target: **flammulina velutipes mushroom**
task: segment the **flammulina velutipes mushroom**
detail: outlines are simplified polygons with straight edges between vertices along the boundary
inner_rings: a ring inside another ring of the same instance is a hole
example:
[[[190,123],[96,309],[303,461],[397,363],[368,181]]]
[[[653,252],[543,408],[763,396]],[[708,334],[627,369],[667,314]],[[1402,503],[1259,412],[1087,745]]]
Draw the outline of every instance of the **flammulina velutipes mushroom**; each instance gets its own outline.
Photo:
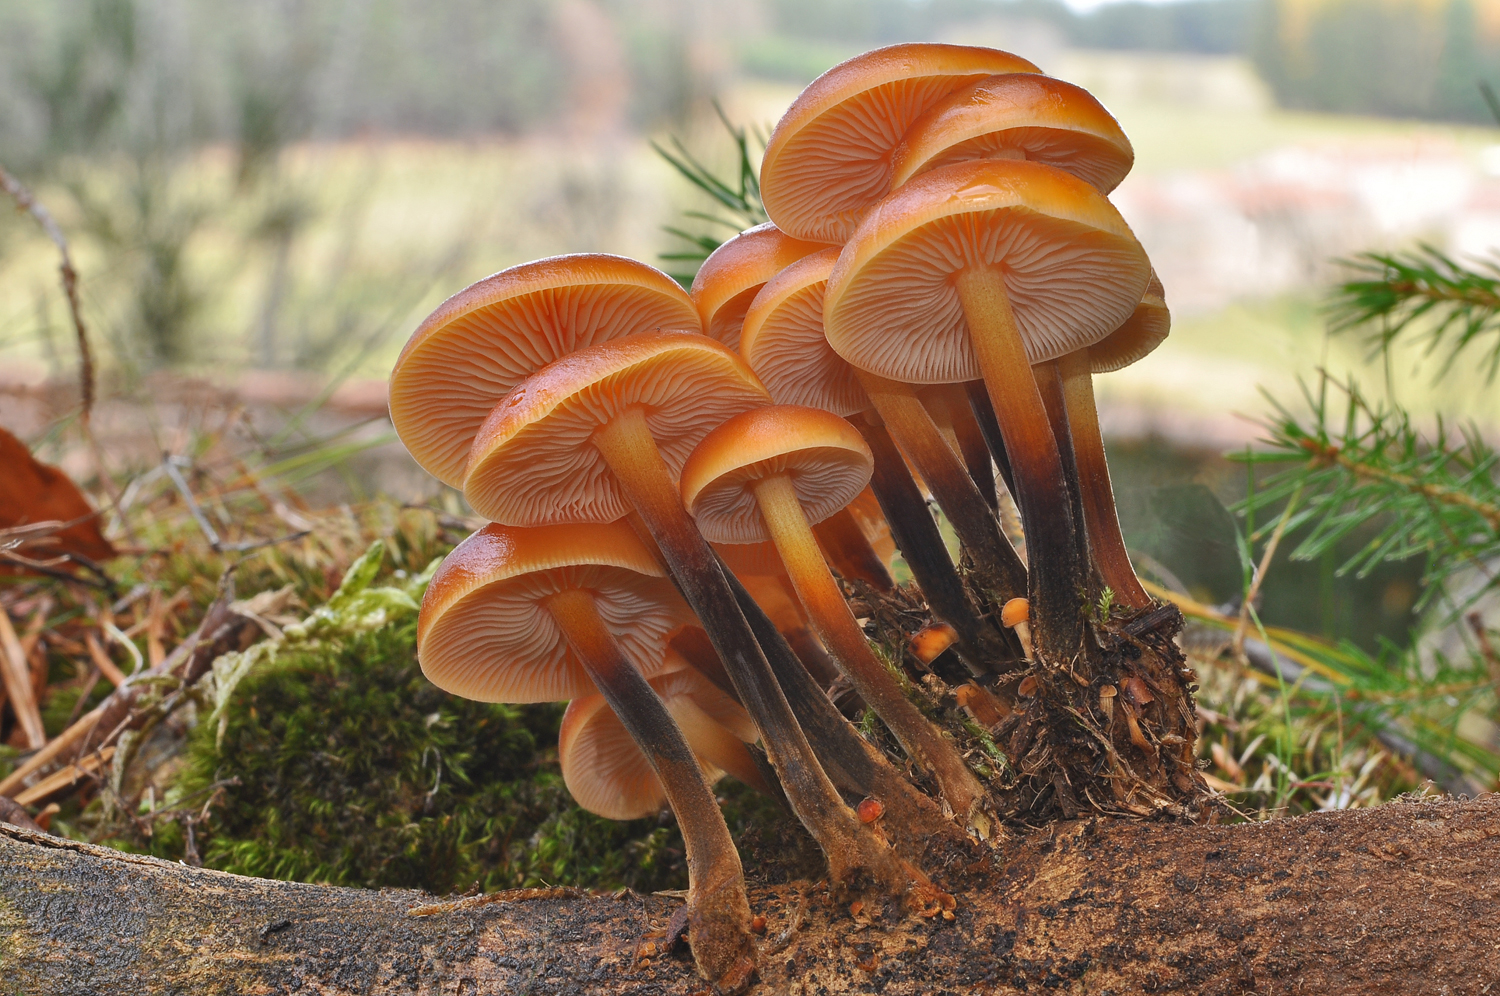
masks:
[[[866,54],[828,71],[794,103],[769,140],[761,181],[770,223],[738,235],[710,256],[689,294],[652,266],[610,255],[563,256],[522,265],[477,282],[438,308],[411,337],[391,376],[391,419],[416,460],[493,522],[458,546],[423,601],[418,650],[424,672],[454,694],[505,701],[570,700],[559,753],[580,804],[617,819],[671,805],[688,847],[688,937],[701,974],[727,992],[748,987],[758,953],[740,863],[708,786],[724,774],[782,794],[828,858],[830,887],[937,913],[952,908],[954,854],[997,844],[996,819],[1016,814],[1016,783],[1047,782],[1020,806],[1141,811],[1193,795],[1191,722],[1179,724],[1189,674],[1152,634],[1172,628],[1134,574],[1114,515],[1091,378],[1141,357],[1167,334],[1167,306],[1144,252],[1107,197],[1133,160],[1128,140],[1097,101],[1009,53],[955,45],[900,45]],[[944,667],[958,661],[964,703],[986,700],[983,763],[955,737],[953,702],[927,696],[911,675]],[[894,735],[884,748],[863,737],[828,696],[838,673]],[[1025,563],[996,519],[999,479],[1020,509]],[[929,488],[960,539],[961,563],[950,558],[922,491]],[[895,589],[888,554],[892,539],[916,584]],[[1052,760],[1007,775],[1001,748]],[[1125,710],[1106,708],[1116,687],[1151,689]],[[1115,592],[1115,616],[1098,615],[1102,587]],[[754,763],[751,740],[771,765]]]

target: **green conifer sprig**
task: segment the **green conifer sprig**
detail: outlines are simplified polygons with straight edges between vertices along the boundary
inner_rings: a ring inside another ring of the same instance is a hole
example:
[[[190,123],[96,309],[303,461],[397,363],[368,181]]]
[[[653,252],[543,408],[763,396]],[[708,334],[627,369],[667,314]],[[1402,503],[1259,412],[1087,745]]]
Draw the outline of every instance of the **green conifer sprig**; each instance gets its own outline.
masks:
[[[670,138],[670,149],[653,141],[652,148],[694,186],[704,192],[725,214],[716,214],[700,211],[684,211],[685,217],[704,222],[724,233],[722,238],[715,233],[692,233],[673,226],[664,226],[665,231],[687,243],[684,248],[661,254],[662,259],[674,265],[670,274],[685,286],[690,285],[699,265],[728,237],[768,220],[761,201],[758,174],[759,155],[769,137],[760,129],[752,130],[732,123],[716,102],[715,111],[735,146],[736,158],[732,177],[724,179],[687,149],[675,135]]]
[[[1377,523],[1376,532],[1339,570],[1365,575],[1382,561],[1426,556],[1428,598],[1441,589],[1441,583],[1461,569],[1476,569],[1488,589],[1500,583],[1489,563],[1500,556],[1500,454],[1471,426],[1455,432],[1440,419],[1429,435],[1413,424],[1410,414],[1394,403],[1371,399],[1353,382],[1339,382],[1324,372],[1315,387],[1305,384],[1302,391],[1310,413],[1304,417],[1267,394],[1275,412],[1265,421],[1267,450],[1238,456],[1247,463],[1289,465],[1259,485],[1242,507],[1249,512],[1278,507],[1300,488],[1303,502],[1288,523],[1288,533],[1302,533],[1293,557],[1314,560],[1356,531]]]
[[[1362,329],[1376,353],[1387,352],[1398,339],[1413,339],[1424,344],[1427,353],[1447,352],[1439,375],[1446,372],[1465,349],[1476,344],[1487,354],[1481,362],[1490,380],[1500,371],[1500,256],[1467,267],[1434,247],[1425,244],[1405,253],[1363,253],[1343,262],[1360,277],[1342,284],[1330,304],[1333,331]]]

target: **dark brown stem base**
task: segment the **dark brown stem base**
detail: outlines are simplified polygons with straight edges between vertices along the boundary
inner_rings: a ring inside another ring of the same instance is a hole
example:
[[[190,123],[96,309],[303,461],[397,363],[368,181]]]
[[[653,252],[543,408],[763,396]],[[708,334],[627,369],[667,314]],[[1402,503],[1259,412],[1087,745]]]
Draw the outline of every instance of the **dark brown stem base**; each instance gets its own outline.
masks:
[[[1013,775],[1010,786],[994,792],[999,813],[1033,820],[1094,814],[1204,818],[1210,814],[1212,795],[1194,766],[1197,733],[1192,696],[1196,679],[1173,640],[1182,625],[1181,613],[1167,604],[1092,630],[1098,647],[1066,667],[1042,658],[1029,674],[1036,679],[1032,695],[1018,700],[1017,711],[995,728],[995,739],[1010,759]]]

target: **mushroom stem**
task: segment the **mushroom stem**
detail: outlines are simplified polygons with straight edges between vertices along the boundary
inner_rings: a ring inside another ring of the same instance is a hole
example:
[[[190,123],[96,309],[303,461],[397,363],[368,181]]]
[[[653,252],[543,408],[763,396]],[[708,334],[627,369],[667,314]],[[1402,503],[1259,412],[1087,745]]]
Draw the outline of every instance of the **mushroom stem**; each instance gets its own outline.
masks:
[[[924,405],[962,459],[974,484],[993,512],[998,510],[993,461],[984,437],[968,402],[964,384],[945,384],[928,387],[922,394]]]
[[[856,371],[861,384],[891,435],[911,460],[949,519],[995,601],[1002,603],[1027,591],[1026,568],[1003,534],[989,504],[985,502],[964,464],[946,441],[912,387],[863,371]]]
[[[863,875],[878,886],[901,895],[913,887],[913,872],[903,866],[843,801],[817,761],[737,603],[719,561],[688,515],[640,406],[632,404],[596,431],[592,440],[654,538],[685,599],[698,616],[727,669],[740,698],[761,733],[764,745],[794,811],[821,847],[829,863],[831,881],[846,886]]]
[[[1056,363],[1048,362],[1035,365],[1032,370],[1058,448],[1069,495],[1069,508],[1074,526],[1074,545],[1080,562],[1085,565],[1091,565],[1088,534],[1084,528],[1085,514],[1079,480],[1079,469],[1076,463],[1068,410],[1064,398],[1063,387]],[[1090,574],[1089,594],[1091,599],[1098,594],[1099,581]]]
[[[983,380],[974,380],[964,385],[976,426],[1008,490],[1013,496],[1015,490],[1013,473],[994,409],[991,403]]]
[[[1039,650],[1061,661],[1072,657],[1082,647],[1083,633],[1080,594],[1085,566],[1079,561],[1062,462],[1009,301],[1002,271],[988,266],[971,266],[957,273],[955,287],[964,311],[972,346],[1010,456],[1016,488],[1015,495],[1027,536],[1033,626]]]
[[[551,595],[545,604],[591,678],[657,773],[682,830],[689,872],[689,942],[704,977],[717,983],[746,978],[755,966],[755,950],[750,931],[751,916],[740,860],[714,796],[683,733],[653,689],[632,664],[599,615],[591,593],[574,588]]]
[[[801,601],[827,650],[864,700],[889,727],[915,763],[932,774],[947,802],[967,822],[978,816],[984,790],[952,746],[907,698],[893,675],[873,653],[818,548],[791,478],[779,473],[756,482],[752,489],[762,516]]]
[[[1078,351],[1056,360],[1079,474],[1080,491],[1090,547],[1102,575],[1119,602],[1137,610],[1148,607],[1153,603],[1133,570],[1119,525],[1108,467],[1098,419],[1087,351]]]
[[[888,592],[894,589],[894,583],[885,567],[851,513],[845,507],[813,527],[819,542],[839,572],[847,579],[865,581],[878,591]]]
[[[895,542],[935,617],[953,626],[959,636],[958,652],[973,675],[985,675],[1013,657],[996,631],[978,616],[947,552],[940,532],[887,429],[861,417],[853,422],[870,448],[874,459],[871,487],[890,527]]]
[[[910,861],[920,860],[928,845],[938,840],[960,842],[969,838],[951,822],[944,819],[931,798],[914,788],[878,749],[865,740],[837,709],[801,663],[774,624],[736,577],[725,571],[732,589],[799,721],[830,777],[846,791],[882,800],[889,818],[883,826],[896,848]]]

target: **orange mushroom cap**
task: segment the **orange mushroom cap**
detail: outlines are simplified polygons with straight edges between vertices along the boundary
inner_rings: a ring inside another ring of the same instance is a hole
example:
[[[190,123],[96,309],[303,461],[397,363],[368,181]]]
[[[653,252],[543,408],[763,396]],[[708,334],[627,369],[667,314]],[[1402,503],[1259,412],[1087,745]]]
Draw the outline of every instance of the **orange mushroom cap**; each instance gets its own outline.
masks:
[[[1017,597],[1008,600],[1002,608],[1001,621],[1005,627],[1010,628],[1029,620],[1029,602],[1026,598]]]
[[[559,734],[558,754],[564,781],[580,806],[607,819],[629,820],[655,813],[666,803],[666,791],[646,757],[600,694],[594,693],[574,699],[565,711]],[[758,733],[745,710],[674,652],[668,651],[658,673],[649,680],[696,754],[710,785],[726,773],[704,756],[720,753],[713,749],[721,741],[755,742]]]
[[[1031,363],[1039,363],[1094,344],[1129,318],[1144,294],[1150,270],[1146,255],[1118,211],[1093,186],[1053,167],[1022,161],[970,161],[933,170],[910,181],[872,209],[839,258],[825,290],[824,331],[833,349],[852,364],[889,379],[909,383],[952,383],[979,379],[982,375],[968,340],[967,322],[952,277],[971,265],[995,267],[1003,273],[1009,302]]]
[[[845,243],[864,213],[890,189],[890,155],[914,119],[955,89],[997,73],[1040,73],[1032,63],[1011,54],[987,48],[925,43],[895,45],[868,52],[835,66],[813,81],[780,119],[767,145],[760,173],[762,199],[769,217],[785,232],[797,238],[834,244]]]
[[[843,417],[867,410],[871,404],[850,365],[830,348],[823,332],[823,299],[827,280],[841,252],[834,247],[809,255],[787,267],[765,284],[746,310],[739,351],[778,404],[799,405],[825,409]]]
[[[1170,312],[1164,300],[1164,293],[1160,280],[1153,271],[1145,294],[1133,313],[1123,324],[1108,336],[1088,348],[1091,373],[1105,373],[1117,371],[1138,361],[1153,351],[1168,337],[1170,330]]]
[[[842,418],[820,409],[794,406],[774,406],[749,410],[727,421],[705,437],[682,468],[681,485],[685,504],[708,539],[726,543],[758,542],[771,538],[750,485],[772,474],[790,477],[809,524],[816,524],[849,504],[868,484],[874,467],[871,452],[858,431]]]
[[[543,602],[549,594],[580,587],[591,592],[600,615],[630,657],[648,677],[659,667],[670,634],[696,620],[649,550],[624,522],[523,529],[491,524],[468,537],[442,562],[424,597],[418,622],[417,653],[424,674],[437,686],[462,697],[484,701],[521,703],[559,701],[595,692],[595,686]]]
[[[622,257],[603,254],[577,254],[550,258],[515,266],[477,282],[446,301],[424,320],[405,346],[392,371],[388,402],[394,427],[417,463],[450,486],[461,487],[466,459],[475,434],[496,403],[524,377],[578,348],[638,332],[662,328],[697,332],[700,328],[697,312],[688,296],[672,278],[648,265]]]
[[[1043,163],[1069,172],[1108,194],[1129,172],[1135,158],[1130,142],[1109,112],[1086,90],[1063,81],[1035,74],[1012,73],[987,78],[951,93],[913,122],[892,157],[892,190],[921,173],[940,166],[977,159],[1022,159]]]
[[[464,484],[465,496],[478,513],[495,521],[524,526],[549,522],[609,522],[624,516],[632,508],[592,440],[595,431],[628,407],[642,408],[670,473],[675,475],[699,440],[727,419],[745,410],[770,403],[769,395],[747,366],[725,347],[700,334],[644,333],[582,349],[537,371],[497,405],[476,434]]]
[[[775,275],[802,257],[826,248],[826,244],[795,239],[782,232],[769,222],[743,231],[721,245],[702,262],[689,293],[698,310],[704,333],[738,353],[740,346],[740,329],[746,310],[760,288]]]

